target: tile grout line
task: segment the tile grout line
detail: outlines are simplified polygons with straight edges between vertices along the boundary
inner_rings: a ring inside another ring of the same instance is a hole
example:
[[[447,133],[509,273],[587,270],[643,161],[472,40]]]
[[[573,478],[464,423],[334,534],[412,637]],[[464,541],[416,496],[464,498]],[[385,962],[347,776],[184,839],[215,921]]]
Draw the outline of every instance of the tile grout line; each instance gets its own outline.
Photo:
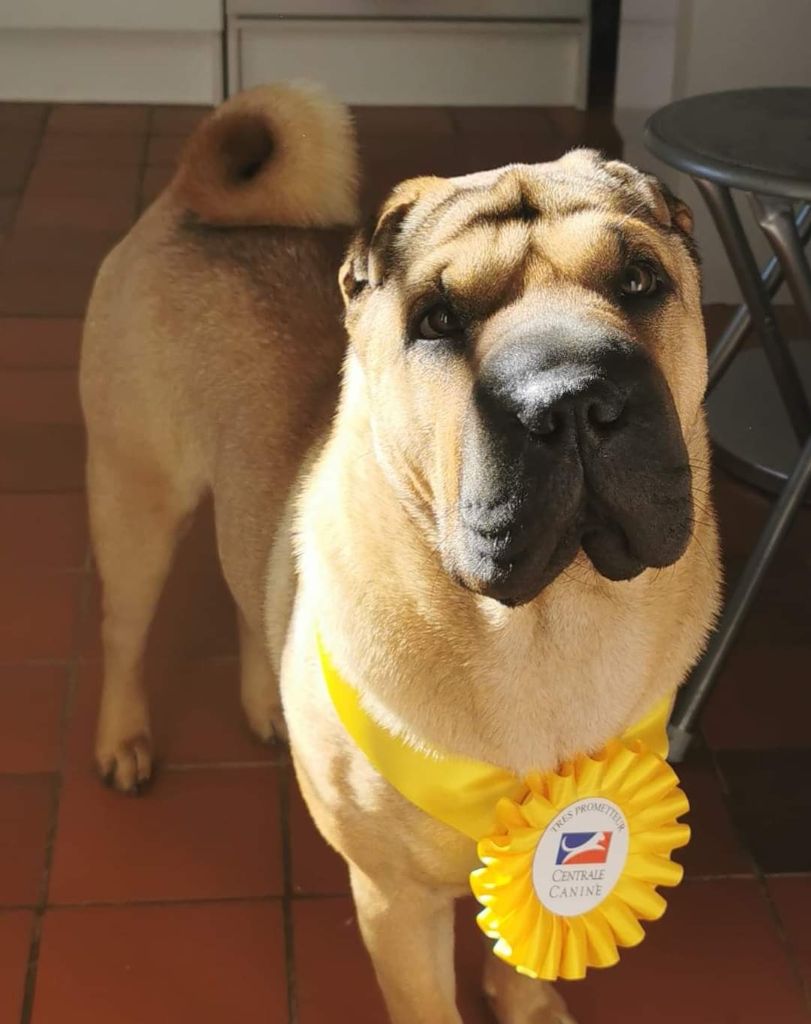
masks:
[[[760,872],[756,877],[760,890],[768,909],[776,935],[789,966],[790,971],[798,987],[800,996],[807,1015],[811,1019],[811,988],[805,980],[805,976],[786,930],[778,908],[772,896],[768,883],[769,876]]]
[[[53,788],[51,814],[45,849],[45,856],[38,900],[34,910],[34,918],[25,977],[23,999],[20,1016],[20,1024],[30,1024],[33,1012],[44,918],[48,902],[49,886],[58,826],[58,819],[67,753],[67,741],[68,725],[73,707],[78,677],[78,652],[81,636],[81,629],[90,601],[90,573],[86,571],[76,597],[76,614],[73,630],[73,649],[66,666],[67,686],[60,723],[60,741],[59,766]],[[90,543],[88,539],[84,563],[86,570],[91,563]]]
[[[705,745],[710,754],[713,767],[719,786],[727,815],[739,844],[752,863],[754,880],[766,905],[780,947],[796,985],[807,1015],[811,1018],[811,988],[806,982],[804,974],[768,885],[768,876],[762,869],[743,832],[739,827],[731,806],[729,787],[718,757],[718,752],[709,746],[705,740]]]
[[[143,198],[148,156],[153,127],[155,104],[150,104],[147,109],[147,119],[145,129],[144,142],[139,163],[139,170],[134,198],[135,214],[128,232],[143,212]]]
[[[283,874],[283,890],[282,903],[288,1018],[288,1024],[298,1024],[297,986],[296,982],[293,911],[292,847],[290,825],[290,765],[282,765],[278,774],[279,782],[279,810],[280,814]]]
[[[21,202],[28,185],[39,156],[48,121],[54,105],[49,103],[44,105],[44,109],[39,122],[36,140],[32,148],[21,187],[19,192],[14,195],[13,212],[9,221],[8,229],[10,234],[14,233]]]
[[[47,895],[49,873],[55,834],[61,785],[60,775],[58,773],[52,788],[49,825],[45,846],[45,859],[38,898],[37,906],[34,910],[24,981],[23,998],[20,1013],[20,1024],[26,1024],[30,1021],[33,1004],[33,998],[39,954],[44,905]],[[53,108],[53,104],[45,104],[41,118],[36,142],[32,148],[24,180],[14,203],[13,214],[10,221],[10,230],[12,235],[16,227],[20,206],[39,156],[48,121]],[[63,704],[63,713],[61,727],[63,733],[65,708]],[[64,734],[59,737],[64,744]],[[71,668],[67,668],[70,680]]]
[[[265,893],[263,894],[245,894],[229,896],[191,896],[152,898],[99,899],[80,901],[72,901],[47,904],[47,911],[56,913],[75,910],[102,909],[209,906],[240,904],[277,904],[281,907],[285,898],[284,893]],[[311,892],[292,894],[290,900],[291,904],[314,902],[325,903],[332,901],[342,901],[352,897],[348,890],[343,892]],[[17,904],[12,903],[2,905],[1,913],[14,912],[36,911],[36,904]],[[704,881],[718,881],[717,877]]]

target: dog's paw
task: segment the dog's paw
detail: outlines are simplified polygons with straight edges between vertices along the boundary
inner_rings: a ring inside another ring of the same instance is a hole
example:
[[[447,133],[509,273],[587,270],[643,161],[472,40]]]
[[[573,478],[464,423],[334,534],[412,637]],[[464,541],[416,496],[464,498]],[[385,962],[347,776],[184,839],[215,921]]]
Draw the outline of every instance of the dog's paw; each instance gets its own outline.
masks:
[[[286,744],[288,740],[288,731],[281,706],[275,703],[269,704],[263,701],[251,701],[243,698],[243,706],[250,728],[263,743],[270,744]]]
[[[532,979],[520,974],[511,967],[491,954],[487,957],[484,980],[484,991],[499,1024],[576,1024],[575,1019],[570,1015],[562,998],[550,984]]]
[[[102,780],[108,785],[124,793],[137,794],[149,780],[152,772],[153,760],[148,711],[145,700],[140,693],[122,696],[115,688],[109,688],[103,695],[100,711],[95,745],[96,765]]]
[[[98,771],[105,784],[122,792],[134,795],[139,794],[151,777],[152,769],[152,756],[151,741],[144,732],[109,745],[99,742],[96,751],[96,762]]]

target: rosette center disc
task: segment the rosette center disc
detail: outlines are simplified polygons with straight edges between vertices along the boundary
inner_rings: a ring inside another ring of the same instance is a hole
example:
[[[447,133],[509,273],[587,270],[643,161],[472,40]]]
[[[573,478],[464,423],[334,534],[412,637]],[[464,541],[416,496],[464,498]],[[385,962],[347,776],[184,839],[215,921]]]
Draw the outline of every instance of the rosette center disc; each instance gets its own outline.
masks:
[[[586,797],[570,804],[561,810],[544,831],[535,850],[532,866],[532,882],[539,901],[551,912],[562,917],[571,917],[584,914],[601,904],[610,893],[623,873],[628,855],[629,829],[624,813],[614,802],[600,797]]]

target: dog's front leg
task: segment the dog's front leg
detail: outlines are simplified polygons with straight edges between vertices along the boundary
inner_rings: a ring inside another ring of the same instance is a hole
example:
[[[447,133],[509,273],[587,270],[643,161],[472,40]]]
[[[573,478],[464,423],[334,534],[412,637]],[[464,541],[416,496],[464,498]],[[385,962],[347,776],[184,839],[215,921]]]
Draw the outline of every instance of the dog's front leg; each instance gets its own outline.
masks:
[[[387,1005],[392,1024],[462,1024],[455,1002],[454,947],[454,894],[404,880],[401,876],[384,879],[372,879],[353,865],[350,869],[352,886],[360,927]]]

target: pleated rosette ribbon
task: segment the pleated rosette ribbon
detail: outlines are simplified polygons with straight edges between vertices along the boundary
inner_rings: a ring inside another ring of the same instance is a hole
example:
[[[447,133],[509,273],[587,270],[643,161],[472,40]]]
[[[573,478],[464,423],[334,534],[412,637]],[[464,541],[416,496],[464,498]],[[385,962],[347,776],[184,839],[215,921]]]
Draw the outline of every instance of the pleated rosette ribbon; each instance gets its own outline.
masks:
[[[645,937],[641,922],[659,919],[667,907],[657,888],[678,885],[684,870],[670,859],[673,851],[689,842],[690,827],[676,820],[690,809],[676,775],[660,755],[649,750],[643,742],[615,740],[594,756],[581,755],[552,772],[527,776],[524,799],[501,798],[496,807],[497,829],[477,844],[482,866],[471,874],[471,887],[483,908],[477,918],[480,927],[495,943],[493,952],[524,974],[547,981],[581,979],[589,967],[606,967],[618,962],[620,947],[634,947]]]

